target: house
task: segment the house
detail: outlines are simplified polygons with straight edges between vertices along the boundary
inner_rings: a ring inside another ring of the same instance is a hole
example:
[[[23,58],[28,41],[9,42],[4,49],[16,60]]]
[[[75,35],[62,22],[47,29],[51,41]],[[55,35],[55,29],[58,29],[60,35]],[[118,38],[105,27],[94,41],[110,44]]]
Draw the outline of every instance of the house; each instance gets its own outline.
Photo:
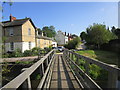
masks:
[[[4,25],[3,32],[3,36],[7,38],[6,39],[4,43],[5,45],[5,52],[9,51],[13,51],[18,48],[23,52],[26,50],[33,49],[31,48],[35,47],[35,32],[36,28],[34,24],[30,18],[18,19],[17,19],[11,15],[10,14],[10,19],[11,20],[2,22]]]
[[[52,47],[57,47],[57,42],[56,41],[52,39]]]
[[[66,35],[66,31],[64,34],[63,32],[59,30],[56,35],[55,38],[59,46],[62,46],[68,43],[68,37]]]
[[[42,35],[36,35],[36,47],[39,47],[43,49],[46,47],[52,46],[52,39],[47,37],[43,35],[43,32]]]
[[[10,14],[10,19],[11,20],[2,22],[4,26],[3,28],[3,32],[2,36],[6,38],[5,42],[4,40],[5,52],[11,51],[9,52],[11,52],[19,48],[23,53],[25,50],[29,50],[35,47],[45,48],[46,47],[52,46],[52,39],[44,36],[43,35],[39,35],[37,29],[34,24],[32,20],[29,18],[20,19],[16,19],[16,17],[14,17],[11,15]]]

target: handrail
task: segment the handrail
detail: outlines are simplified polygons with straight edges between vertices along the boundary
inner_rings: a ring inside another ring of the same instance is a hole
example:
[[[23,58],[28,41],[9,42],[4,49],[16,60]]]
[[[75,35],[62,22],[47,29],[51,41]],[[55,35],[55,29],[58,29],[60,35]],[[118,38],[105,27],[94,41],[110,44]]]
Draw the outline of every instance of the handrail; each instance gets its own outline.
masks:
[[[108,71],[109,72],[108,75],[108,88],[116,88],[117,84],[118,76],[120,76],[120,69],[116,67],[114,67],[108,64],[104,63],[100,61],[98,61],[94,59],[92,59],[88,57],[80,55],[74,52],[67,50],[69,49],[64,49],[64,53],[65,57],[69,63],[72,63],[77,69],[78,70],[77,72],[75,70],[74,72],[79,73],[78,72],[79,71],[83,74],[84,74],[86,78],[86,74],[88,78],[89,77],[93,82],[93,80],[88,76],[89,64],[94,64]],[[85,62],[85,67],[86,71],[84,71],[80,68],[79,67],[77,63],[73,61],[73,56],[74,54],[77,58],[76,57],[77,60],[83,58]],[[81,77],[79,75],[76,76]],[[69,56],[72,55],[72,57]],[[94,84],[96,84],[95,82]]]
[[[54,55],[54,50],[51,51],[41,59],[30,67],[28,68],[23,72],[15,78],[12,80],[7,84],[0,89],[2,90],[3,89],[4,90],[6,88],[12,88],[16,89],[17,88],[23,83],[25,83],[23,82],[27,79],[29,79],[30,75],[41,65],[44,63],[44,62],[50,55],[51,56],[52,52]],[[51,57],[50,57],[50,58],[51,58]]]
[[[54,55],[51,59],[47,69],[46,70],[43,77],[42,78],[37,88],[43,89],[42,88],[44,87],[44,83],[48,81],[46,81],[47,75],[52,71],[50,70],[52,63],[54,63],[53,60],[54,60],[53,57],[54,59]],[[46,86],[45,88],[47,88]],[[49,77],[49,76],[48,75],[48,77]]]
[[[99,61],[98,61],[94,59],[92,59],[86,56],[81,55],[71,51],[68,51],[76,55],[80,58],[82,58],[86,61],[90,61],[88,62],[95,64],[108,71],[113,72],[114,71],[119,73],[120,76],[120,68],[111,66],[112,65]]]

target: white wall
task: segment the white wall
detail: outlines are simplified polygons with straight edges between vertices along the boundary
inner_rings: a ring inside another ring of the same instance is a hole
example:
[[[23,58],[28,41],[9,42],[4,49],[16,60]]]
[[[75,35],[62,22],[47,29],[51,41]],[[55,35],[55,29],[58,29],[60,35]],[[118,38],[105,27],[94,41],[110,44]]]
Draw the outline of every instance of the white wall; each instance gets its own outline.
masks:
[[[65,43],[65,35],[60,31],[58,31],[55,37],[56,41],[57,41],[58,45],[64,45]]]
[[[29,42],[22,42],[22,52],[26,51],[24,50],[29,50]],[[31,49],[35,47],[35,42],[31,42]]]
[[[25,50],[29,50],[29,43],[27,42],[14,42],[14,49],[15,51],[18,47],[23,53]],[[10,48],[10,43],[5,43],[5,49],[6,53],[7,51],[11,51]],[[35,47],[35,42],[31,42],[31,49]]]
[[[65,44],[69,43],[68,42],[68,38],[69,37],[65,36]]]
[[[57,47],[57,42],[52,41],[52,43],[53,47]]]

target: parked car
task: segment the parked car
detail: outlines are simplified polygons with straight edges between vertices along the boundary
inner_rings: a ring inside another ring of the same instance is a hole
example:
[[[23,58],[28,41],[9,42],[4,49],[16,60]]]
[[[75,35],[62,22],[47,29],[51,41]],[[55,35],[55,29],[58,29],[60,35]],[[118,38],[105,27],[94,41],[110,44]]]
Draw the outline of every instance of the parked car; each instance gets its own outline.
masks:
[[[63,46],[58,46],[57,49],[58,51],[62,52],[64,48]]]

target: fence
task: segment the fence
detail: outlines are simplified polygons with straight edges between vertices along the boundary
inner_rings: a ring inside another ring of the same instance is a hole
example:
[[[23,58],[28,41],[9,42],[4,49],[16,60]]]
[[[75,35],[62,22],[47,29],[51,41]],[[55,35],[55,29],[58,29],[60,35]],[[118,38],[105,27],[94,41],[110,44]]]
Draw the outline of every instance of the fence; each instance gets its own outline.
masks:
[[[102,69],[106,69],[104,70],[108,71],[108,79],[107,88],[116,88],[117,86],[118,76],[120,76],[120,69],[116,67],[114,67],[108,64],[104,63],[103,62],[92,59],[78,54],[73,52],[66,49],[64,51],[64,55],[71,68],[73,71],[73,72],[77,77],[78,80],[80,80],[78,81],[82,83],[83,87],[90,88],[97,88],[101,89],[101,87],[92,79],[91,78],[89,75],[89,71],[90,69],[89,65],[94,64],[102,68]],[[80,65],[79,61],[78,61],[79,59],[83,59],[85,62],[85,70],[83,70],[79,67]],[[74,60],[75,58],[76,60]]]

